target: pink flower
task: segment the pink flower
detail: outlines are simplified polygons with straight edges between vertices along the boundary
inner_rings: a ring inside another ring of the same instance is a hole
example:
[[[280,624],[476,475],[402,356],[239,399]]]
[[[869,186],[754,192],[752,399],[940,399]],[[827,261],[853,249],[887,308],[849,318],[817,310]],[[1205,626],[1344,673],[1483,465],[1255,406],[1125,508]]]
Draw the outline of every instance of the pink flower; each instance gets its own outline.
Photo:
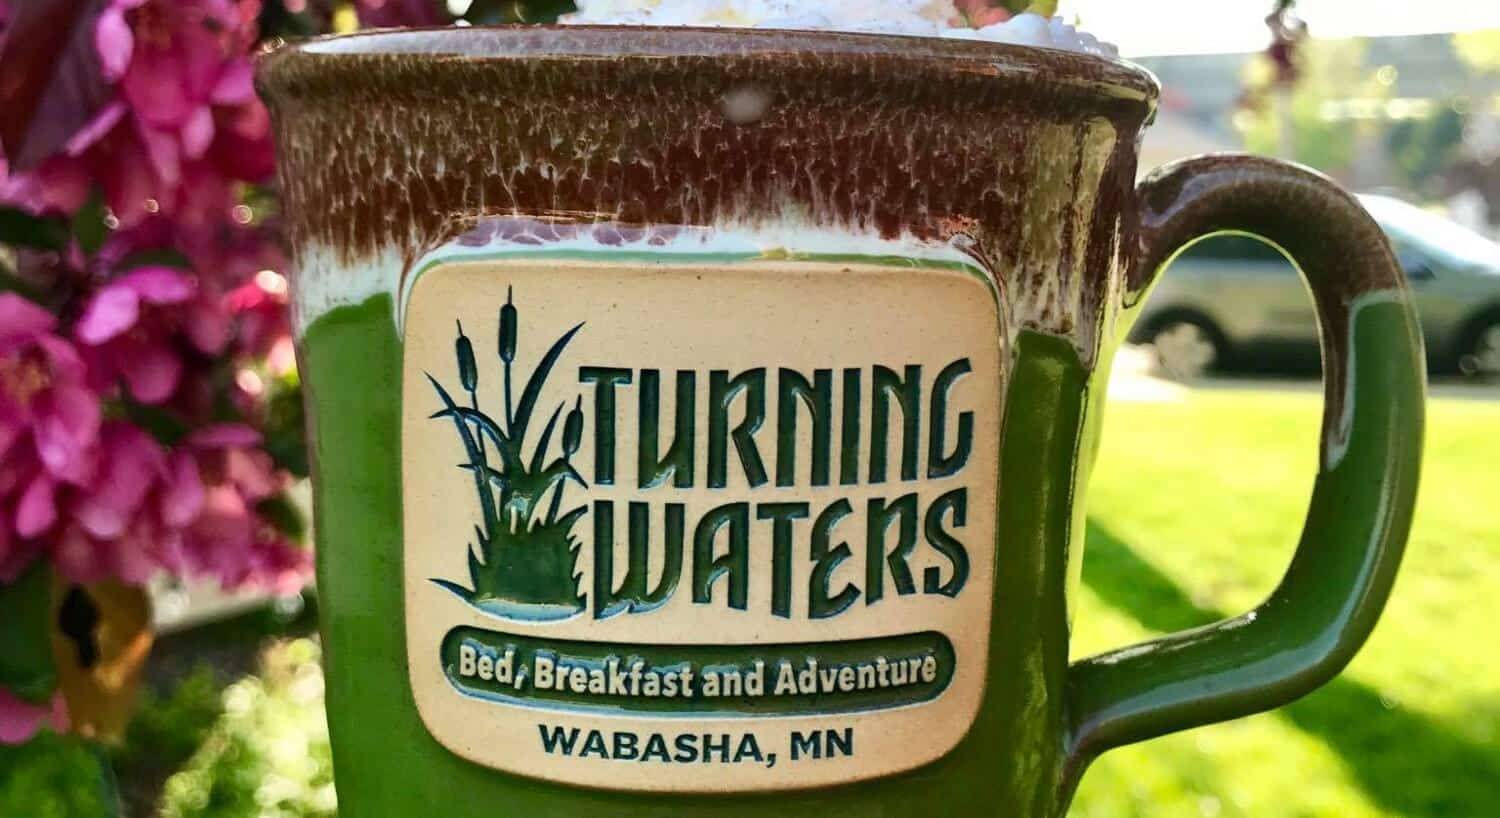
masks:
[[[81,490],[70,508],[70,516],[87,534],[104,539],[116,539],[124,534],[157,482],[165,476],[166,457],[159,444],[138,428],[123,421],[111,421],[102,429],[99,466],[91,484]]]
[[[7,459],[14,448],[28,443],[43,472],[33,480],[81,482],[89,475],[88,449],[97,439],[101,416],[99,397],[87,387],[83,361],[71,344],[53,333],[56,322],[51,314],[14,293],[0,293],[0,461]],[[42,507],[51,487],[41,486],[29,490],[33,499],[31,508]]]
[[[359,21],[363,26],[370,27],[436,26],[447,24],[450,20],[440,5],[440,0],[357,0],[356,9]]]
[[[227,339],[227,325],[223,311],[213,300],[197,298],[197,283],[190,275],[168,267],[150,266],[137,268],[100,288],[90,299],[75,328],[75,336],[83,345],[96,376],[106,384],[123,377],[133,398],[145,404],[161,404],[175,392],[183,372],[181,333],[201,354],[218,354]]]
[[[258,448],[259,434],[239,424],[208,427],[192,435],[187,442],[197,468],[196,475],[179,460],[176,465],[182,470],[173,493],[182,502],[201,503],[201,510],[174,543],[178,550],[167,558],[169,566],[180,573],[211,576],[227,587],[254,586],[278,592],[295,592],[305,582],[311,567],[310,553],[290,541],[259,510],[260,504],[280,494],[286,487],[286,476],[277,472],[268,454]]]
[[[36,213],[76,214],[91,194],[103,194],[110,228],[103,247],[86,257],[80,241],[43,262],[20,253],[19,275],[64,309],[68,324],[18,296],[0,294],[0,583],[12,580],[36,558],[50,559],[59,574],[80,583],[110,578],[141,584],[161,569],[216,577],[223,583],[296,590],[306,578],[311,556],[277,528],[277,505],[290,477],[278,470],[253,429],[236,425],[202,426],[239,406],[250,419],[263,407],[242,407],[243,384],[231,375],[258,372],[262,360],[278,375],[292,368],[283,279],[269,271],[287,268],[273,222],[241,206],[241,184],[268,180],[275,164],[268,112],[252,92],[252,57],[261,0],[106,0],[86,30],[112,97],[50,157],[13,174],[0,152],[0,201]],[[407,22],[441,22],[440,0],[361,0]],[[132,400],[191,433],[168,447],[132,419]],[[0,737],[33,733],[39,709],[0,699]],[[139,253],[165,250],[185,255],[193,271],[125,261]],[[125,411],[102,420],[104,402],[125,402]],[[0,0],[0,39],[7,4]]]
[[[59,155],[47,159],[30,172],[23,174],[7,175],[3,157],[0,157],[0,201],[16,206],[33,214],[54,213],[73,213],[87,200],[89,181],[87,168],[81,163],[67,156]]]
[[[162,487],[168,477],[166,456],[159,443],[126,421],[109,421],[101,430],[98,465],[91,484],[70,491],[63,530],[50,540],[53,562],[61,574],[76,582],[92,582],[112,577],[133,583],[145,583],[160,563],[161,539],[168,534],[149,498]]]
[[[268,115],[254,93],[251,50],[257,35],[258,0],[108,0],[93,29],[100,70],[119,94],[66,142],[62,151],[31,172],[7,177],[0,167],[0,198],[34,210],[74,210],[83,202],[90,180],[101,186],[113,216],[128,227],[158,211],[190,223],[228,222],[235,199],[234,182],[260,182],[270,177],[273,157]]]
[[[241,354],[257,359],[264,359],[268,370],[277,375],[284,375],[295,367],[285,277],[268,269],[260,272],[248,283],[229,293],[225,302],[238,321],[237,343]]]
[[[60,691],[56,692],[48,704],[32,704],[17,697],[4,688],[0,686],[0,744],[19,744],[28,740],[45,726],[59,733],[68,729],[69,721],[65,702]]]
[[[142,133],[160,168],[183,157],[201,157],[213,139],[215,127],[212,105],[241,105],[254,100],[253,67],[248,54],[255,35],[254,18],[242,19],[239,8],[227,0],[114,0],[107,5],[95,25],[95,43],[106,78],[117,82],[133,113],[148,127]]]
[[[974,28],[981,28],[991,25],[1008,21],[1013,15],[1007,8],[996,0],[958,0],[955,4],[961,18],[962,23]]]

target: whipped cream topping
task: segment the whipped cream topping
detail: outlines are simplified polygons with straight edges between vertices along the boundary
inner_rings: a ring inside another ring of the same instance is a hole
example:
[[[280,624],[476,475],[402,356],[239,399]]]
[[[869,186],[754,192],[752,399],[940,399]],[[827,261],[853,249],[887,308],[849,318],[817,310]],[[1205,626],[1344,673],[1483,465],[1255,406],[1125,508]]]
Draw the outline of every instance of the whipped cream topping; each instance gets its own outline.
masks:
[[[799,30],[826,30],[978,40],[1059,49],[1113,58],[1118,56],[1117,48],[1077,29],[1060,17],[1047,18],[1033,13],[1021,13],[1001,22],[978,28],[965,26],[953,0],[711,0],[577,0],[578,12],[563,16],[562,23],[589,24],[686,25],[769,28]]]

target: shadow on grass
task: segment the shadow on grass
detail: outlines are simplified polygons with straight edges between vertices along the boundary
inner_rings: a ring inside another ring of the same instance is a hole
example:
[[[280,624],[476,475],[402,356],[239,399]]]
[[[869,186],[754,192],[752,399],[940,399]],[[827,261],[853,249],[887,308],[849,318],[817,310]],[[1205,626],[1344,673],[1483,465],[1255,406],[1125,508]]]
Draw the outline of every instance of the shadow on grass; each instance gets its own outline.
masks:
[[[1500,748],[1487,748],[1451,733],[1429,718],[1383,701],[1378,691],[1342,676],[1306,698],[1276,711],[1292,725],[1324,742],[1340,755],[1366,795],[1389,812],[1420,818],[1476,818],[1492,815],[1500,799]],[[1169,632],[1205,625],[1232,614],[1198,606],[1181,588],[1108,530],[1091,519],[1088,526],[1083,578],[1086,585],[1104,602],[1152,631]]]

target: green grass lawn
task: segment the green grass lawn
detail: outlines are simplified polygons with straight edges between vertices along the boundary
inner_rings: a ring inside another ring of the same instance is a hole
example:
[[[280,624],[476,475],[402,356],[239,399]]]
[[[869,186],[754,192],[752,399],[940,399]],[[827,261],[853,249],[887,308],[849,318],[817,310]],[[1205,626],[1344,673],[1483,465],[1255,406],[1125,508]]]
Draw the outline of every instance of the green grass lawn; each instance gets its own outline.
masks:
[[[1432,402],[1421,493],[1414,529],[1391,604],[1368,646],[1343,676],[1322,690],[1281,711],[1178,735],[1108,754],[1087,774],[1072,813],[1077,818],[1177,818],[1181,816],[1486,818],[1500,811],[1500,564],[1500,402],[1450,400]],[[1203,391],[1175,404],[1114,404],[1109,407],[1102,454],[1091,491],[1084,588],[1075,623],[1074,656],[1078,657],[1241,612],[1260,601],[1279,579],[1297,538],[1314,474],[1320,394]]]

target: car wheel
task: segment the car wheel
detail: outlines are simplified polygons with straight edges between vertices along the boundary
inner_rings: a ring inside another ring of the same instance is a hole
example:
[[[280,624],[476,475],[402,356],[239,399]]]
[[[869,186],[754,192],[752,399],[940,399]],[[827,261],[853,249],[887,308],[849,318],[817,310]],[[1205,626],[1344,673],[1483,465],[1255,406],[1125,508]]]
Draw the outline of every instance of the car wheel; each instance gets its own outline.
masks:
[[[1199,378],[1216,367],[1223,359],[1225,350],[1221,336],[1202,321],[1184,317],[1167,321],[1155,329],[1150,338],[1158,370],[1164,375],[1175,380],[1189,381]]]
[[[1466,376],[1490,378],[1500,376],[1500,317],[1481,324],[1470,335],[1459,358],[1459,369]]]

